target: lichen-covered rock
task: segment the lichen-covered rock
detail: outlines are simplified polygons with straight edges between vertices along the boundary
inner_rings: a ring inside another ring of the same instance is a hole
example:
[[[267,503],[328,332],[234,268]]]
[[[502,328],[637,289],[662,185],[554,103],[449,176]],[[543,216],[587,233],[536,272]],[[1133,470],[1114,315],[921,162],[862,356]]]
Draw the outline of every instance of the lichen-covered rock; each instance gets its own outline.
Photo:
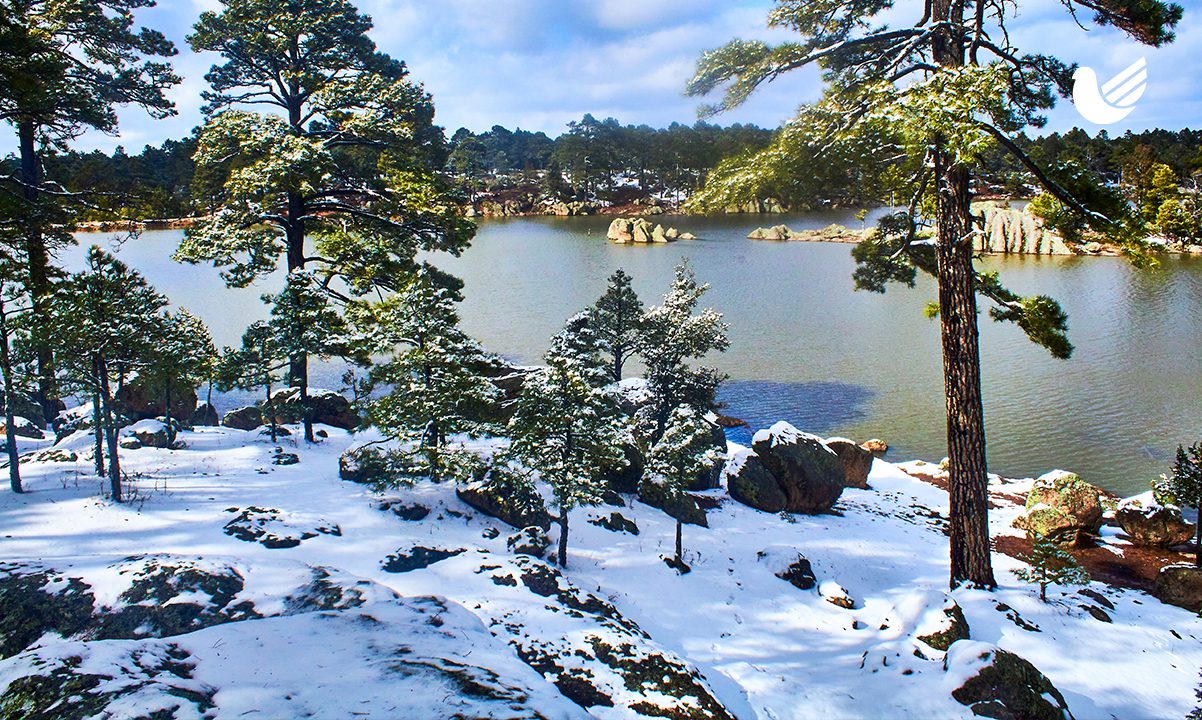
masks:
[[[1072,715],[1063,696],[1042,673],[1029,662],[1014,654],[987,644],[968,640],[961,640],[951,645],[945,660],[945,668],[952,678],[967,678],[950,693],[957,702],[968,707],[975,715],[1002,720],[1071,720]]]
[[[1033,508],[1045,506],[1058,512],[1055,517],[1045,511],[1038,523],[1055,527],[1056,537],[1066,543],[1079,543],[1082,536],[1097,533],[1102,521],[1103,512],[1100,490],[1081,479],[1078,475],[1062,471],[1054,471],[1038,478],[1027,497],[1026,504],[1029,518],[1027,524],[1028,535],[1039,531],[1033,527],[1037,520],[1030,518]]]
[[[1124,532],[1134,544],[1152,547],[1170,547],[1188,542],[1194,536],[1196,529],[1194,525],[1185,520],[1180,510],[1176,507],[1142,503],[1138,500],[1128,500],[1119,505],[1115,519]]]
[[[222,424],[226,427],[241,430],[253,430],[263,425],[263,414],[257,406],[246,406],[226,413],[222,420]]]
[[[273,509],[266,509],[252,506],[244,509],[231,508],[227,511],[238,514],[223,527],[225,534],[246,542],[258,543],[270,549],[286,549],[296,547],[306,540],[322,535],[341,536],[341,531],[338,525],[319,518],[308,517]]]
[[[516,554],[541,558],[545,556],[551,542],[546,532],[543,528],[531,526],[524,529],[506,539],[506,545],[509,550]]]
[[[1060,545],[1068,547],[1079,545],[1084,536],[1083,529],[1077,519],[1057,508],[1042,504],[1029,507],[1026,512],[1015,519],[1012,526],[1026,531],[1029,539],[1033,542],[1040,537],[1046,538]]]
[[[789,424],[783,422],[755,434],[752,445],[754,451],[768,471],[777,481],[786,498],[785,510],[810,514],[829,512],[843,491],[843,469],[837,454],[823,443],[820,438],[801,432]]]
[[[1165,603],[1184,608],[1193,612],[1202,612],[1202,569],[1194,565],[1179,564],[1162,568],[1156,579],[1152,594]]]
[[[827,446],[837,454],[843,470],[843,480],[845,488],[870,489],[868,478],[874,459],[873,453],[864,447],[845,438],[830,438],[825,441]]]
[[[786,509],[787,499],[776,479],[765,467],[758,456],[752,453],[742,453],[732,458],[723,471],[728,493],[732,498],[743,504],[765,512],[778,513]]]
[[[532,487],[520,482],[511,482],[495,470],[486,479],[463,484],[456,489],[457,496],[468,505],[484,514],[498,519],[519,530],[532,526],[548,530],[551,524],[551,518],[540,495]]]
[[[946,651],[957,641],[969,639],[970,635],[970,628],[961,608],[951,597],[947,597],[942,607],[931,613],[931,617],[925,618],[916,631],[916,638],[935,650]]]
[[[89,587],[80,580],[49,570],[0,564],[0,659],[11,657],[19,653],[49,631],[67,638],[81,632],[89,626],[94,608],[94,598]]]

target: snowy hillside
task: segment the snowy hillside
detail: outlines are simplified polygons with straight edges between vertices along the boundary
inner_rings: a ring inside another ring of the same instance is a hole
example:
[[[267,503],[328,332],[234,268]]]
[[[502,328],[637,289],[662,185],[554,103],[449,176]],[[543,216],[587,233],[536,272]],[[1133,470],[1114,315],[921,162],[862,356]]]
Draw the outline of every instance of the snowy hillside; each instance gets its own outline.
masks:
[[[339,453],[364,439],[333,430],[318,447],[227,428],[200,428],[182,435],[186,450],[123,450],[122,465],[131,476],[131,503],[122,507],[100,499],[100,482],[90,474],[90,438],[82,432],[22,467],[29,495],[0,494],[0,603],[27,608],[0,618],[0,717],[355,718],[789,718],[972,717],[974,712],[951,696],[996,646],[1025,658],[1046,675],[1077,718],[1185,717],[1195,705],[1202,657],[1202,618],[1141,593],[1093,583],[1090,596],[1055,588],[1044,605],[1009,572],[1018,561],[995,555],[1000,591],[953,593],[971,634],[945,654],[930,637],[949,630],[944,492],[878,459],[869,478],[872,490],[846,489],[832,516],[785,516],[756,512],[715,490],[706,493],[710,528],[684,527],[685,558],[693,571],[680,576],[661,559],[673,552],[674,521],[627,496],[623,506],[602,506],[574,513],[568,569],[514,551],[517,531],[468,507],[446,483],[378,494],[338,478]],[[994,534],[1011,534],[1017,506],[993,510]],[[813,582],[806,579],[799,556],[809,560]],[[1003,491],[1022,496],[1023,484]]]

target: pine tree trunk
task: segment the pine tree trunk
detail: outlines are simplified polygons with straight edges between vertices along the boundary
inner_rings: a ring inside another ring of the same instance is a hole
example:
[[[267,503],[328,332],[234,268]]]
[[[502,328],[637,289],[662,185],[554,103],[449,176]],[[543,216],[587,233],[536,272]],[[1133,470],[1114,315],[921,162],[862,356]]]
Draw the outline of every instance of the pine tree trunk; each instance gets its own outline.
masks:
[[[101,359],[98,364],[103,416],[104,432],[109,455],[108,468],[111,495],[114,502],[119,503],[123,502],[120,470],[118,452],[117,429],[112,404],[112,398],[106,364]]]
[[[270,429],[271,439],[273,443],[277,442],[277,436],[276,415],[274,410],[274,406],[272,398],[272,386],[269,378],[265,383],[266,400],[264,406],[264,411],[267,415]]]
[[[1195,553],[1196,567],[1202,568],[1202,508],[1200,508],[1196,524],[1196,538]]]
[[[970,187],[968,170],[948,150],[945,137],[933,137],[935,179],[937,188],[936,209],[939,299],[946,402],[949,469],[950,539],[950,585],[954,588],[965,582],[984,589],[997,587],[992,570],[988,518],[988,483],[981,381],[975,280],[970,220]],[[958,68],[965,64],[964,40],[947,29],[936,33],[933,49],[934,60],[943,68]],[[933,0],[932,15],[935,21],[957,25],[963,21],[964,6],[962,0]]]
[[[5,402],[5,421],[6,425],[5,440],[9,465],[10,487],[13,492],[19,494],[24,492],[20,475],[19,460],[15,428],[15,384],[13,380],[9,338],[8,318],[2,297],[0,300],[0,372],[3,372],[3,382]]]
[[[175,440],[175,434],[172,422],[171,406],[172,396],[171,390],[172,384],[169,378],[164,379],[165,389],[164,395],[165,405],[165,421],[168,449],[174,446]]]
[[[105,469],[103,445],[103,428],[101,406],[99,393],[93,394],[93,409],[92,420],[95,449],[94,453],[95,467],[96,473],[98,477],[104,478],[106,474]]]
[[[561,568],[567,568],[567,562],[568,539],[569,529],[568,510],[561,508],[559,523],[560,525],[560,535],[558,545],[558,562]]]
[[[683,566],[682,530],[682,523],[679,519],[676,521],[675,536],[675,559],[678,566]]]
[[[49,258],[43,231],[43,219],[40,204],[40,187],[41,181],[40,164],[36,149],[36,127],[31,120],[18,123],[21,175],[25,205],[24,225],[28,291],[30,299],[30,311],[35,318],[44,317],[46,299],[50,293],[49,270]],[[37,363],[38,381],[38,401],[42,407],[44,418],[48,421],[57,416],[57,395],[55,390],[53,356],[42,328],[42,323],[33,323],[32,336]]]

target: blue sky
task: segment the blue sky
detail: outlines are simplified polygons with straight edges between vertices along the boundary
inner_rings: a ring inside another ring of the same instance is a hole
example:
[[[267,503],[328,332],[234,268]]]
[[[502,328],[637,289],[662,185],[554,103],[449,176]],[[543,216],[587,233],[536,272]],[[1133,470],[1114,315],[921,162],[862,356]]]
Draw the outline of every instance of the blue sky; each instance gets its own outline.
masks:
[[[407,62],[414,76],[434,95],[439,123],[452,132],[461,125],[480,132],[495,124],[560,134],[567,122],[588,113],[632,124],[664,125],[695,120],[698,100],[681,95],[699,54],[734,37],[784,40],[789,35],[764,28],[769,0],[360,0],[360,7],[377,22],[373,37],[383,50]],[[1093,67],[1105,78],[1144,55],[1149,62],[1149,88],[1138,108],[1126,121],[1107,128],[1113,135],[1129,129],[1202,127],[1202,0],[1187,0],[1176,43],[1161,49],[1144,48],[1113,29],[1092,27],[1087,33],[1074,24],[1058,0],[1023,0],[1021,14],[1013,23],[1020,46]],[[215,56],[192,54],[184,39],[200,10],[218,8],[218,0],[160,0],[159,7],[141,12],[143,23],[163,30],[181,49],[174,63],[185,81],[171,93],[181,115],[165,121],[153,121],[134,111],[123,111],[120,136],[90,135],[80,140],[79,147],[138,151],[143,145],[185,135],[201,121],[199,95]],[[773,128],[792,115],[798,104],[817,98],[820,86],[816,72],[802,71],[764,87],[746,106],[716,119],[720,123],[750,122]],[[1101,128],[1086,123],[1068,102],[1061,102],[1048,128],[1061,130],[1080,125],[1092,133]],[[909,12],[918,2],[902,0],[898,12]]]

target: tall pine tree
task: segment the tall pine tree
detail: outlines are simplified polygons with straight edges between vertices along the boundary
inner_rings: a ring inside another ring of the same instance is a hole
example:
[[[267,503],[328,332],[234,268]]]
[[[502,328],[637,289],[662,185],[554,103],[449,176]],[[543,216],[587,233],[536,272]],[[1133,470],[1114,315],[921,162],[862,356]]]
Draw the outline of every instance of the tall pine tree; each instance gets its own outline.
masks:
[[[434,109],[429,95],[409,78],[405,64],[378,51],[368,34],[373,22],[346,0],[221,0],[220,12],[203,12],[189,41],[194,50],[220,53],[224,60],[206,76],[212,89],[205,93],[209,118],[201,134],[195,159],[201,192],[214,200],[215,212],[188,232],[176,255],[181,259],[224,266],[229,284],[242,287],[271,272],[283,258],[290,273],[310,271],[319,279],[317,286],[339,302],[381,291],[397,290],[417,267],[416,254],[425,251],[462,252],[475,228],[460,216],[439,171],[446,157],[442,131],[432,124]],[[290,380],[306,406],[308,354],[298,348],[291,361]],[[313,439],[306,411],[305,439]]]
[[[161,315],[152,361],[147,368],[139,373],[140,379],[144,380],[148,388],[161,394],[165,412],[165,423],[169,448],[175,444],[177,422],[187,418],[172,418],[173,403],[181,392],[192,390],[212,377],[217,357],[217,353],[207,326],[197,317],[183,308],[176,312],[166,312]]]
[[[1015,142],[1022,130],[1045,123],[1044,112],[1071,91],[1073,68],[1046,53],[1031,53],[1015,45],[1020,36],[1009,31],[1012,17],[1029,4],[1021,0],[1004,6],[982,0],[930,0],[900,9],[893,3],[856,0],[778,0],[768,19],[770,26],[798,33],[800,40],[771,46],[763,42],[737,40],[703,55],[686,92],[701,96],[724,87],[724,98],[703,111],[716,112],[739,106],[761,85],[797,68],[822,67],[829,91],[820,108],[804,108],[797,122],[819,147],[866,142],[866,128],[890,145],[878,158],[904,158],[914,173],[906,182],[911,202],[903,221],[862,247],[857,255],[877,290],[889,279],[913,283],[916,268],[932,273],[938,282],[950,471],[950,583],[995,587],[989,539],[986,448],[980,377],[977,294],[995,302],[994,319],[1014,322],[1059,358],[1069,355],[1065,317],[1058,304],[1046,297],[1023,298],[974,268],[976,231],[970,211],[972,176],[977,158],[985,150],[999,146],[1016,158],[1055,199],[1097,230],[1129,243],[1137,231],[1126,216],[1106,216],[1097,200],[1106,195],[1098,180],[1043,168]],[[1156,0],[1064,0],[1063,6],[1074,21],[1078,9],[1089,10],[1096,24],[1114,26],[1141,43],[1158,46],[1173,39],[1171,28],[1182,18],[1181,6]],[[715,185],[754,182],[790,148],[778,144],[711,178]],[[935,246],[920,242],[918,229],[925,217],[934,220]]]
[[[721,455],[712,442],[712,427],[697,409],[689,405],[680,405],[670,413],[662,438],[652,445],[647,454],[646,473],[642,482],[658,485],[651,494],[665,500],[665,507],[672,507],[687,491],[700,475],[711,471]],[[678,570],[686,568],[683,561],[682,520],[676,516],[675,540],[675,564]]]
[[[621,268],[610,276],[606,291],[591,309],[593,327],[606,352],[612,359],[612,380],[619,383],[622,379],[624,365],[634,354],[638,345],[644,306],[632,286],[630,277]]]

